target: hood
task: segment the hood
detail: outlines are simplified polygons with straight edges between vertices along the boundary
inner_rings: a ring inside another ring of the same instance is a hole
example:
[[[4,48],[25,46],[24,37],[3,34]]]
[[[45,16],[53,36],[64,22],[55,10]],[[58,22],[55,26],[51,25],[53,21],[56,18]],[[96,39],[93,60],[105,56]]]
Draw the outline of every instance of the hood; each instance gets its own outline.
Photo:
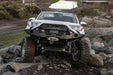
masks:
[[[45,23],[49,24],[53,24],[64,25],[75,25],[80,26],[80,24],[68,22],[60,21],[47,20],[46,20],[35,20],[31,22],[40,22],[41,24]]]

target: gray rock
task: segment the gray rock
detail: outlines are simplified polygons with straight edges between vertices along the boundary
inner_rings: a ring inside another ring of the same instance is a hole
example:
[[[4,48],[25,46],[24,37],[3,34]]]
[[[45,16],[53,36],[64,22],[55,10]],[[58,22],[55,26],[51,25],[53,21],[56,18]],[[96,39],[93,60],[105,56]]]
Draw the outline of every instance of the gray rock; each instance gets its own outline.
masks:
[[[108,46],[113,46],[113,39],[112,39],[108,41]]]
[[[99,53],[99,55],[103,57],[104,61],[105,60],[107,59],[107,55],[103,52]]]
[[[95,24],[99,25],[103,27],[104,26],[111,26],[112,24],[112,23],[109,19],[98,17],[94,17],[93,19]]]
[[[94,50],[95,49],[106,47],[105,46],[103,42],[93,42],[92,46]]]
[[[20,54],[21,50],[21,46],[19,45],[13,45],[13,46],[9,48],[8,52],[11,54],[12,54],[16,57],[18,57]]]
[[[112,25],[112,21],[108,19],[97,16],[95,17],[86,17],[88,16],[85,17],[81,20],[89,24],[88,26],[92,27],[90,26],[95,27],[95,25],[100,26],[98,27],[111,26]]]
[[[36,63],[37,62],[43,63],[48,62],[46,57],[43,55],[39,55],[41,56],[36,56],[33,61],[34,62]]]
[[[95,49],[96,53],[104,52],[104,53],[108,54],[112,54],[113,52],[113,51],[108,48],[110,47],[101,47],[103,48],[99,48]]]
[[[89,23],[93,21],[93,19],[89,17],[85,16],[84,18],[83,16],[82,22],[84,22]]]
[[[95,50],[91,49],[90,52],[90,54],[95,54]]]
[[[103,68],[105,69],[100,69],[100,75],[113,75],[113,69],[108,69],[110,70]]]
[[[92,42],[99,42],[103,41],[101,37],[101,35],[96,35],[92,40]]]
[[[111,32],[109,32],[102,34],[101,38],[106,41],[108,41],[112,39],[113,37],[113,32],[109,31]]]
[[[0,56],[2,56],[4,58],[9,58],[7,59],[20,56],[21,48],[21,46],[17,45],[11,45],[11,46],[4,48],[0,49]]]
[[[104,16],[108,19],[109,19],[113,16]]]
[[[10,71],[4,73],[1,75],[21,75],[18,73],[14,73]]]
[[[4,62],[3,61],[3,59],[0,55],[0,63]]]
[[[95,37],[97,34],[96,30],[89,30],[86,32],[86,36],[90,38]]]
[[[8,51],[10,47],[13,47],[11,46],[9,47],[8,47],[0,49],[0,56],[4,58],[12,58],[14,56],[10,54],[9,55]]]
[[[17,57],[13,59],[9,59],[8,62],[16,62],[20,63],[23,62],[23,58],[21,57]]]
[[[103,66],[104,65],[103,58],[103,57],[98,54],[92,54],[90,59],[89,64],[92,64],[98,66]]]

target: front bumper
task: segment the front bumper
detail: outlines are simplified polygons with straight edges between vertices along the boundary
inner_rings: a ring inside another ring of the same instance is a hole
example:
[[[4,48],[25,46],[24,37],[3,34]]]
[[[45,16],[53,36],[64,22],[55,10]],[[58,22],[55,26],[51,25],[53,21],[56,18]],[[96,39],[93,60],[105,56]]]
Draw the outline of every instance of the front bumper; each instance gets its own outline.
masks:
[[[73,34],[75,33],[68,35],[62,35],[58,36],[54,35],[48,35],[44,33],[41,33],[35,30],[25,29],[26,30],[24,31],[30,35],[38,37],[55,37],[60,39],[64,39],[68,40],[81,38],[85,35],[82,34]]]

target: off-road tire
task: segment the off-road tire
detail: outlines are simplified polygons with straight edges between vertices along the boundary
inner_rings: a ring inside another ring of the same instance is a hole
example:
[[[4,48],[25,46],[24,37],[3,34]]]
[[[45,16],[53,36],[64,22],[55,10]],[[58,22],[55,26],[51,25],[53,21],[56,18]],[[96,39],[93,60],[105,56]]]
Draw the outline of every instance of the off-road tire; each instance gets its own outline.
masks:
[[[33,60],[35,55],[35,44],[33,40],[31,37],[24,37],[22,44],[21,51],[24,46],[25,43],[25,52],[24,52],[23,62],[31,63]],[[22,51],[21,52],[22,52]],[[22,54],[22,53],[21,54]]]
[[[80,56],[78,61],[74,63],[74,65],[79,67],[84,66],[86,66],[88,64],[90,56],[90,53],[88,45],[85,41],[81,40],[77,40],[75,43],[80,52]]]

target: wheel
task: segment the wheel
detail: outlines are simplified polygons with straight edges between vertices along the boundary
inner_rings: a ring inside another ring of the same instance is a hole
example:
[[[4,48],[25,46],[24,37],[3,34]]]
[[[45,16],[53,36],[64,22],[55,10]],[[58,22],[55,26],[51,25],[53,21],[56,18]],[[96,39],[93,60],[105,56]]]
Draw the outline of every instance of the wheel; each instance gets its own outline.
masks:
[[[24,37],[22,44],[21,51],[21,57],[23,58],[23,62],[25,62],[29,63],[33,61],[35,54],[35,44],[31,37]]]
[[[75,67],[75,65],[80,66],[84,66],[88,63],[90,55],[90,53],[88,45],[85,41],[79,40],[76,41],[71,43],[72,59],[73,63],[72,63]]]

